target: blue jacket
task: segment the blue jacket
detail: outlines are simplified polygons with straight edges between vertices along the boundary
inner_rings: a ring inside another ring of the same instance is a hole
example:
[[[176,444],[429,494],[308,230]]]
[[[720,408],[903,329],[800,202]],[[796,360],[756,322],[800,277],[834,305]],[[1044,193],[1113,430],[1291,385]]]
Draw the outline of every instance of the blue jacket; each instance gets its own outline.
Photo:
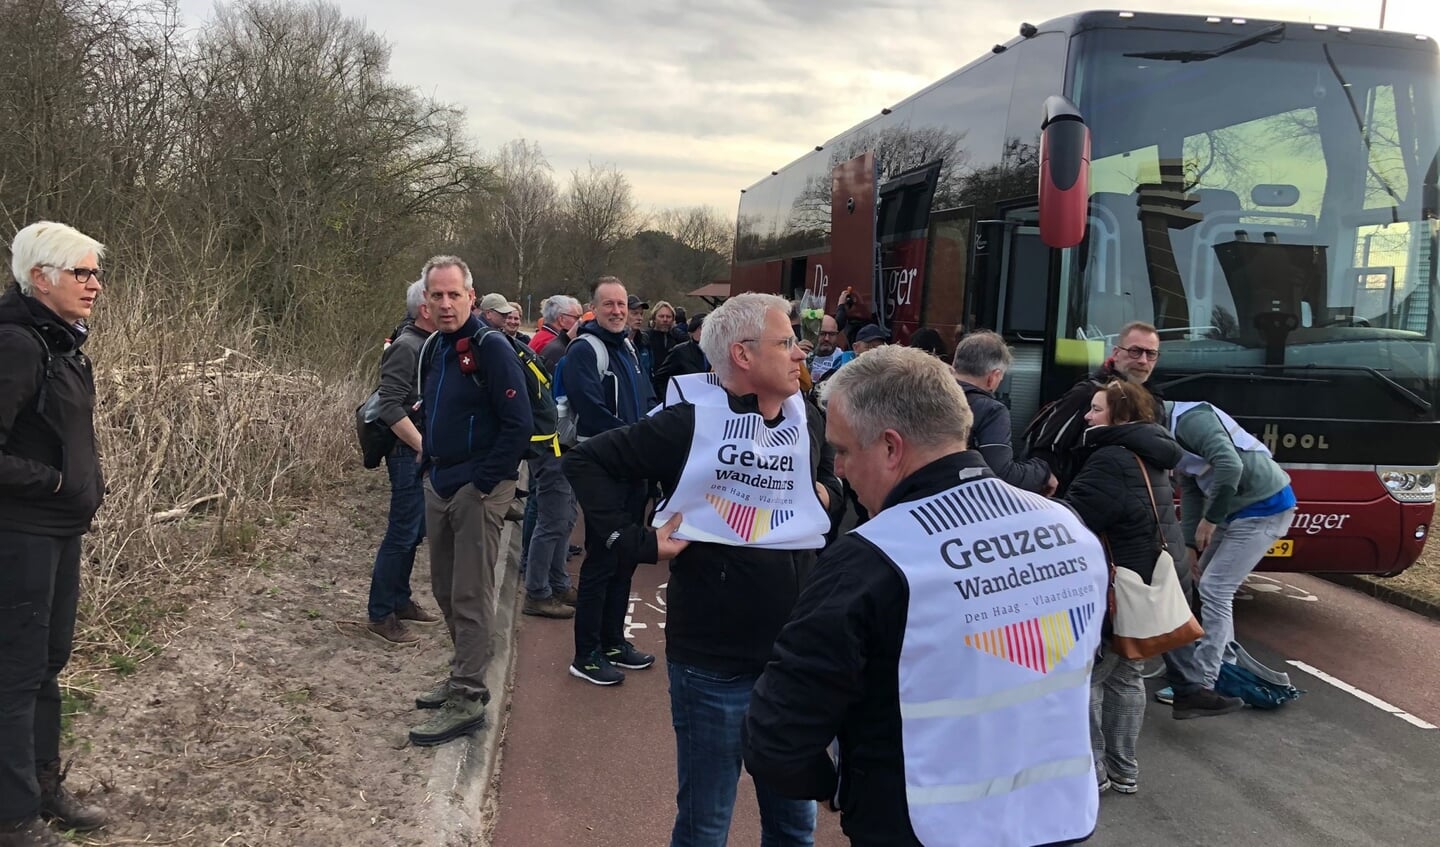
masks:
[[[456,333],[442,333],[424,363],[423,407],[425,414],[424,451],[432,485],[439,496],[449,498],[469,483],[487,495],[500,481],[518,479],[518,465],[528,452],[533,424],[525,379],[517,356],[502,333],[487,333],[476,353],[474,374],[462,373],[455,342],[472,337],[480,328],[479,320],[472,315]]]
[[[578,435],[588,438],[603,432],[637,422],[656,404],[650,379],[642,371],[633,345],[628,343],[628,331],[610,332],[591,320],[581,327],[579,335],[594,335],[605,343],[609,354],[609,369],[603,376],[598,373],[595,351],[588,342],[571,343],[565,356],[564,379],[566,393],[578,417]]]

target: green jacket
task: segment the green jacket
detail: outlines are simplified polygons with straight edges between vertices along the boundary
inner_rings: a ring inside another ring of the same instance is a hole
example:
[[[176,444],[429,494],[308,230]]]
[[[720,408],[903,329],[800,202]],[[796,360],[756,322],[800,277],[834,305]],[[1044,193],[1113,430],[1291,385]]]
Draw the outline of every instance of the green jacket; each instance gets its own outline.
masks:
[[[1211,465],[1214,480],[1207,495],[1192,476],[1180,475],[1183,526],[1186,544],[1193,547],[1196,528],[1201,518],[1218,525],[1226,523],[1232,515],[1255,503],[1274,496],[1291,482],[1288,476],[1267,452],[1239,450],[1210,405],[1201,405],[1189,409],[1174,422],[1173,429],[1176,439],[1184,450],[1202,458]]]

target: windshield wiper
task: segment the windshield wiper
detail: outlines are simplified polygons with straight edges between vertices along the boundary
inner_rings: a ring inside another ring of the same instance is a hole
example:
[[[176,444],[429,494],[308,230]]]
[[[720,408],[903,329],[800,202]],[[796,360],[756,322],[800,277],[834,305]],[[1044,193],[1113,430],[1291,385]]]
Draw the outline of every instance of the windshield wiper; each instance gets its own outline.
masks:
[[[1257,374],[1228,373],[1208,371],[1189,374],[1157,384],[1156,388],[1162,392],[1174,387],[1195,381],[1211,379],[1228,380],[1238,380],[1283,383],[1323,383],[1327,380],[1312,378],[1276,376]]]
[[[1434,407],[1430,402],[1399,383],[1378,369],[1369,366],[1347,365],[1324,365],[1318,364],[1290,365],[1278,364],[1274,365],[1234,366],[1230,369],[1253,368],[1283,370],[1321,370],[1364,373],[1385,385],[1395,395],[1408,402],[1421,412],[1428,412]]]
[[[1277,23],[1254,34],[1212,50],[1178,50],[1124,53],[1125,57],[1162,61],[1176,61],[1184,63],[1209,60],[1266,41],[1279,40],[1277,36],[1283,36],[1286,27],[1286,23]]]

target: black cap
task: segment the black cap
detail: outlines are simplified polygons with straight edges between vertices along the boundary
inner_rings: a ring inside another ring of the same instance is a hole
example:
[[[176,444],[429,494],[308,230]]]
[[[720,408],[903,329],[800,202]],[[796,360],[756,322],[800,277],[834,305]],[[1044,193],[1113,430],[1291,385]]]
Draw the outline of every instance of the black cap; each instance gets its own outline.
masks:
[[[701,329],[706,313],[702,313],[691,315],[686,322],[686,327],[687,331],[692,333]]]
[[[878,341],[889,341],[889,333],[877,324],[868,324],[859,329],[856,334],[854,339],[855,341],[868,343]]]
[[[649,308],[649,304],[636,295],[632,294],[628,296],[628,310],[646,310]]]

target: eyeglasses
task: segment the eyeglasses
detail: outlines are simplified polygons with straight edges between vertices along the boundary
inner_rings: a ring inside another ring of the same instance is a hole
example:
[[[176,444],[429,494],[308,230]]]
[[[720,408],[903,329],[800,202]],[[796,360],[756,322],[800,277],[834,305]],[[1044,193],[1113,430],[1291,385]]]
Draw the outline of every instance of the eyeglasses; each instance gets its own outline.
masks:
[[[1153,349],[1136,346],[1125,348],[1121,348],[1130,358],[1138,360],[1143,359],[1150,361],[1157,361],[1161,351],[1157,349]]]
[[[783,347],[787,352],[792,350],[799,344],[799,339],[793,336],[777,339],[762,339],[756,338],[746,339],[742,339],[740,343],[758,343],[763,341]]]
[[[52,265],[41,265],[44,267],[64,271],[74,276],[77,282],[84,284],[88,283],[92,278],[99,282],[103,282],[101,269],[97,268],[75,267],[64,267]]]
[[[824,331],[822,330],[817,333],[820,337],[834,336],[838,335],[838,331]]]

